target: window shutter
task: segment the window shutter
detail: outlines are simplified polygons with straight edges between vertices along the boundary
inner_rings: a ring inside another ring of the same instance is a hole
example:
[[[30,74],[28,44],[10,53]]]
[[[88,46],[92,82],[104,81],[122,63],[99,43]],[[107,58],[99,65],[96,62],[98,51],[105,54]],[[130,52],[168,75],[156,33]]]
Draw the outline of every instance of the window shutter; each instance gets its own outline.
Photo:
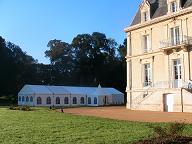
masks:
[[[171,43],[173,46],[175,42],[174,39],[174,28],[171,28]]]
[[[151,49],[151,36],[148,35],[148,51],[152,50]]]
[[[180,40],[179,27],[176,27],[175,30],[176,43],[176,44],[180,44]]]

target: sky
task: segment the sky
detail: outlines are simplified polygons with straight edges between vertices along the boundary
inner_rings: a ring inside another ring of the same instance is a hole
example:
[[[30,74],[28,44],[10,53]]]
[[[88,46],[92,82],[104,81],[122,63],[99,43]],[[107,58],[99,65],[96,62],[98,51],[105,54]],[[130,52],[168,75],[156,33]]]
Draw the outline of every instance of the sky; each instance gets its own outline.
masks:
[[[114,38],[120,45],[126,36],[123,30],[126,27],[131,23],[142,0],[0,0],[0,35],[7,41],[13,42],[15,44],[20,46],[23,51],[37,59],[39,63],[49,64],[49,59],[45,57],[44,52],[49,49],[46,44],[51,40],[56,39],[71,43],[74,37],[80,34],[98,32],[105,33],[108,38]]]

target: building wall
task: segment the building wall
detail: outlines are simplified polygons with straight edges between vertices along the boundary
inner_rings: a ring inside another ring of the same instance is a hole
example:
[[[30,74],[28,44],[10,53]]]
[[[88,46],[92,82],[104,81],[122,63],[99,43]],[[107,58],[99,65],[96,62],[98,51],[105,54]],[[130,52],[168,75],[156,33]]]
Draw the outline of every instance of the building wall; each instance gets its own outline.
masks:
[[[152,110],[163,111],[163,96],[165,92],[161,90],[162,88],[171,91],[174,89],[173,84],[173,59],[180,59],[182,67],[181,66],[182,80],[183,84],[192,78],[192,55],[191,46],[188,47],[188,51],[181,46],[179,48],[167,50],[163,50],[162,48],[167,48],[170,46],[163,46],[162,42],[166,41],[170,42],[171,36],[171,28],[179,26],[180,30],[180,38],[184,41],[186,37],[192,41],[192,10],[190,13],[183,15],[174,17],[170,19],[158,22],[153,24],[149,24],[140,28],[128,31],[127,32],[127,39],[128,43],[127,50],[127,103],[127,108],[143,110]],[[152,86],[148,87],[144,87],[144,64],[148,64],[146,63],[150,63],[151,67],[151,78]],[[144,50],[144,43],[143,36],[145,35],[149,35],[150,42],[150,46],[151,50],[145,53]],[[143,95],[148,92],[153,90],[160,91],[155,93],[154,92],[146,99],[143,100],[143,101],[139,106],[135,106],[139,99],[143,99]],[[176,102],[175,102],[177,106],[174,107],[174,111],[179,111],[179,107],[181,107],[181,104],[177,104],[179,100],[180,94],[180,90],[176,91],[174,90]],[[190,111],[192,104],[191,98],[187,95],[186,96],[186,103],[187,101],[186,108]]]
[[[182,112],[182,104],[183,106],[183,112],[191,112],[192,106],[192,97],[191,93],[185,90],[184,89],[182,94],[183,96],[183,103],[182,101],[181,94],[181,90],[179,89],[175,90],[167,89],[157,89],[159,90],[154,90],[150,93],[149,91],[149,95],[145,97],[147,98],[136,100],[137,99],[133,99],[132,108],[134,110],[142,110],[159,111],[166,111],[165,109],[166,103],[164,99],[164,95],[173,94],[173,111],[171,112]],[[136,94],[135,92],[134,94]],[[138,92],[137,94],[139,94]]]

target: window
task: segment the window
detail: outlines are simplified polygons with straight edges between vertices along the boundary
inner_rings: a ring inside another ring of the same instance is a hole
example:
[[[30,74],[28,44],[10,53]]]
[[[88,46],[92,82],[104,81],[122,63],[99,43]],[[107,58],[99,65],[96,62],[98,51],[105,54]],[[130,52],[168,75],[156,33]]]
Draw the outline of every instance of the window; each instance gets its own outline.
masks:
[[[88,104],[91,104],[91,97],[88,97]]]
[[[22,98],[22,102],[26,101],[25,100],[24,95]]]
[[[182,78],[181,69],[181,63],[180,59],[175,60],[173,61],[174,67],[174,79],[177,80]]]
[[[26,100],[26,102],[29,102],[29,97],[27,95]]]
[[[81,97],[80,102],[82,104],[84,104],[84,97]]]
[[[47,98],[46,104],[51,104],[51,99],[52,98],[48,97]]]
[[[170,3],[172,4],[170,5],[171,7],[171,12],[176,12],[177,10],[177,2],[175,1]]]
[[[149,63],[148,64],[144,64],[144,87],[151,86],[151,67]]]
[[[77,98],[75,97],[73,97],[73,104],[77,104]]]
[[[21,101],[21,96],[19,96],[19,101]]]
[[[60,104],[60,98],[58,97],[56,97],[56,104]]]
[[[37,97],[37,103],[38,105],[42,104],[42,102],[41,97]]]
[[[149,15],[148,11],[144,12],[143,13],[143,19],[144,21],[148,21],[149,19]]]
[[[97,98],[95,96],[94,100],[94,104],[97,104]]]
[[[30,102],[33,102],[33,97],[31,95],[30,100]]]
[[[69,101],[68,97],[65,97],[64,100],[64,104],[69,104]]]
[[[176,45],[180,44],[180,37],[179,26],[172,28],[171,29],[171,43],[172,45]]]
[[[173,86],[174,88],[178,88],[182,87],[182,67],[181,60],[180,59],[176,59],[174,60],[173,61]]]
[[[144,48],[144,52],[149,52],[150,50],[150,42],[149,35],[145,35],[143,36],[144,46],[143,44]]]

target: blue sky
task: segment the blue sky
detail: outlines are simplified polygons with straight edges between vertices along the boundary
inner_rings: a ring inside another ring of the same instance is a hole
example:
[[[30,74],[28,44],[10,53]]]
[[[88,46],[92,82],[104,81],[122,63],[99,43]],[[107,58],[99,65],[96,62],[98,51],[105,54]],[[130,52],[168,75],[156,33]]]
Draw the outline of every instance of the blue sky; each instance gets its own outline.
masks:
[[[0,36],[4,37],[8,41],[12,42],[19,46],[30,55],[31,55],[41,63],[49,63],[49,59],[45,58],[44,52],[48,49],[47,45],[48,41],[54,39],[58,39],[66,42],[71,43],[72,39],[78,34],[86,33],[99,32],[105,33],[107,37],[114,38],[119,44],[122,43],[125,37],[124,28],[129,25],[135,15],[141,0],[0,0]]]

